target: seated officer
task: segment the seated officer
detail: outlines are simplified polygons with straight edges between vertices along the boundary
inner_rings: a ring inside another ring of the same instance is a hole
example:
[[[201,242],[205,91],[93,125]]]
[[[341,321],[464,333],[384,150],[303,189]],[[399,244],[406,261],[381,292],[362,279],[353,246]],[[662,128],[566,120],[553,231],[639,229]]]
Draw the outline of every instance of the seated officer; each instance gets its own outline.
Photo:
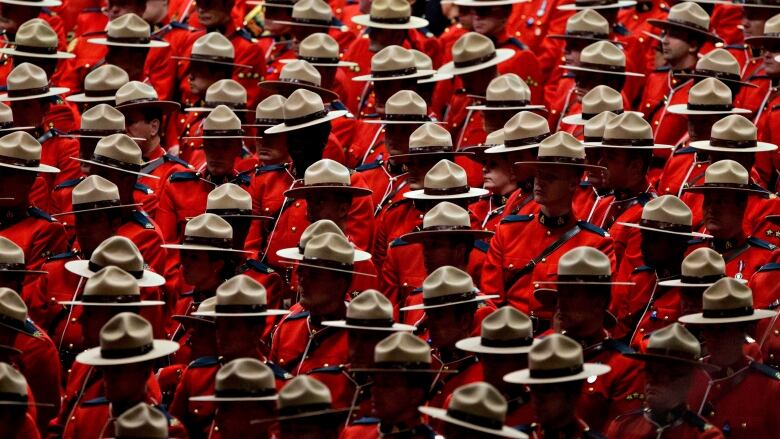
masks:
[[[323,384],[317,380],[304,375],[296,377],[286,384],[279,392],[278,405],[278,416],[274,419],[278,424],[279,431],[277,437],[281,439],[338,439],[348,409],[332,409],[332,400],[329,389]],[[263,423],[262,419],[254,422]]]
[[[33,401],[28,393],[28,383],[23,374],[7,362],[0,362],[0,387],[4,390],[0,398],[0,405],[4,406],[0,416],[0,436],[10,439],[20,439],[41,438],[40,434],[35,422],[34,413],[37,406],[44,405]]]

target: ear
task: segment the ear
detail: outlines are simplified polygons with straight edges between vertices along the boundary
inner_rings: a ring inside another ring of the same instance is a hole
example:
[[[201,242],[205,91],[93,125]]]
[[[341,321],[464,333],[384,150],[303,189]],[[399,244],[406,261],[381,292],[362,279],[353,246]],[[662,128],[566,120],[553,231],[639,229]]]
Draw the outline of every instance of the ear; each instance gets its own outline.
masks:
[[[151,133],[150,133],[152,137],[157,136],[160,134],[161,121],[158,119],[154,119],[149,123],[150,127]]]

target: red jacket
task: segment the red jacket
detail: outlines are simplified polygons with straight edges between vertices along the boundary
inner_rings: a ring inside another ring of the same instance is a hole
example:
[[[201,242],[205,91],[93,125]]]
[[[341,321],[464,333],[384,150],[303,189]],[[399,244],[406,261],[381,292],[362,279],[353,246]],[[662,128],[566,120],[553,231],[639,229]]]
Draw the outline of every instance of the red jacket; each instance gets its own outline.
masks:
[[[66,439],[84,439],[107,438],[114,437],[114,421],[119,415],[110,413],[110,403],[105,397],[99,397],[91,400],[82,402],[74,411],[62,437]],[[146,403],[153,405],[159,410],[163,411],[168,419],[169,428],[168,437],[172,439],[185,439],[189,437],[183,424],[177,419],[169,415],[157,402],[154,398],[147,396]]]
[[[365,417],[355,421],[341,432],[339,439],[380,439],[386,436],[380,433],[380,419],[371,417]],[[438,437],[435,431],[421,419],[419,424],[410,428],[407,426],[397,426],[387,427],[390,432],[406,439],[433,439]]]
[[[61,365],[58,360],[58,353],[54,344],[41,328],[28,318],[25,323],[22,334],[17,335],[12,346],[22,352],[15,360],[16,366],[25,377],[31,390],[35,401],[39,403],[51,404],[51,407],[37,407],[37,423],[40,428],[44,428],[52,417],[56,415],[59,409],[62,390],[61,376],[62,372]]]
[[[720,430],[716,428],[698,415],[690,411],[686,411],[683,415],[666,425],[660,425],[649,418],[648,414],[641,409],[618,417],[610,425],[606,433],[607,437],[613,439],[720,439],[725,438]]]
[[[150,188],[155,193],[159,193],[162,186],[168,179],[171,174],[179,172],[192,171],[194,170],[193,166],[175,156],[169,154],[159,145],[149,155],[143,158],[146,163],[141,172],[152,175],[159,178],[152,178],[139,176],[138,182]]]
[[[677,145],[688,132],[686,116],[673,114],[666,111],[669,105],[687,104],[689,90],[693,83],[691,80],[679,80],[674,78],[669,68],[660,68],[648,74],[644,83],[644,91],[638,111],[643,111],[645,119],[649,121],[654,132],[656,143],[662,144]],[[669,150],[656,149],[653,156],[667,158],[669,155]]]
[[[476,382],[481,381],[483,377],[482,365],[475,355],[471,354],[455,361],[444,363],[439,359],[436,352],[432,352],[433,358],[432,368],[445,371],[456,371],[456,373],[442,373],[438,374],[432,388],[432,396],[426,405],[439,408],[446,408],[445,403],[448,397],[458,388],[464,385]],[[433,421],[434,427],[437,425],[437,421]]]
[[[616,201],[614,195],[605,196],[597,202],[592,216],[589,221],[595,225],[608,231],[614,242],[616,259],[618,267],[627,258],[634,265],[641,256],[638,251],[641,234],[637,233],[637,229],[627,227],[617,223],[636,223],[640,221],[644,205],[656,197],[655,191],[651,188],[646,192],[642,192],[638,196]],[[631,252],[626,251],[631,248]]]
[[[50,256],[61,253],[66,250],[67,243],[65,237],[64,229],[62,225],[43,211],[34,207],[26,209],[2,212],[3,219],[0,223],[0,235],[16,243],[24,252],[27,270],[40,270],[45,260]]]

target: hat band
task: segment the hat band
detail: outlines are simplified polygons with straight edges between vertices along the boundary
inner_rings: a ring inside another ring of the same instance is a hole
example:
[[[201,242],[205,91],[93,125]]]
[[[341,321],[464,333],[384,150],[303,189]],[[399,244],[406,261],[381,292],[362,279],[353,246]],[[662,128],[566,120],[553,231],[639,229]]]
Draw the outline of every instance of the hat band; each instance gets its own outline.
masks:
[[[734,81],[740,81],[741,79],[740,75],[727,72],[718,71],[705,69],[695,69],[693,73],[698,74],[719,79],[724,79]]]
[[[210,213],[214,214],[218,216],[247,216],[252,214],[252,209],[207,209],[205,213]]]
[[[476,290],[471,291],[462,293],[449,294],[442,296],[426,298],[423,299],[423,304],[426,306],[431,306],[440,305],[457,302],[467,301],[476,298]]]
[[[286,407],[280,407],[279,412],[279,416],[289,416],[323,411],[331,409],[332,405],[329,403],[312,403]]]
[[[647,353],[657,355],[669,357],[676,357],[683,360],[697,361],[700,359],[696,353],[686,352],[678,350],[665,348],[654,348],[648,347],[646,350]]]
[[[48,83],[46,86],[40,87],[24,89],[15,90],[9,88],[7,92],[8,96],[12,98],[32,96],[48,93],[50,89]]]
[[[757,141],[753,139],[749,140],[732,140],[720,139],[713,137],[710,140],[710,144],[711,146],[731,148],[739,149],[746,148],[753,148],[757,146]]]
[[[489,418],[487,417],[469,413],[458,409],[448,408],[447,411],[447,415],[451,417],[467,423],[490,429],[498,430],[503,428],[503,421],[499,419]]]
[[[549,136],[549,132],[537,136],[515,139],[505,139],[504,144],[507,147],[515,147],[532,145],[540,143],[543,140],[548,136]]]
[[[24,270],[26,269],[26,267],[24,263],[0,263],[0,271]]]
[[[358,326],[387,328],[392,327],[395,322],[392,318],[382,319],[376,319],[354,318],[346,317],[345,321],[347,325]]]
[[[258,125],[272,125],[270,126],[277,125],[285,122],[283,118],[276,119],[270,118],[258,118],[256,119],[255,120],[255,124]],[[258,133],[261,134],[263,133]]]
[[[391,70],[373,71],[372,69],[371,76],[378,78],[383,78],[398,77],[416,74],[418,69],[414,66],[404,68]]]
[[[246,107],[245,103],[241,102],[221,101],[206,101],[205,104],[210,108],[215,108],[220,105],[224,105],[232,110],[239,109],[245,109]]]
[[[13,392],[0,392],[0,401],[10,402],[27,403],[28,401],[28,395],[24,394],[20,394]]]
[[[754,308],[751,306],[742,307],[727,309],[704,309],[702,312],[702,317],[707,318],[727,318],[736,317],[749,316],[754,314]]]
[[[331,25],[332,21],[332,19],[330,20],[320,19],[300,18],[292,17],[292,22],[296,23],[305,24],[310,24],[327,26]]]
[[[411,146],[408,150],[408,154],[415,154],[438,153],[447,153],[454,152],[452,145],[426,145],[428,146],[416,147],[412,148]]]
[[[428,362],[415,362],[393,361],[388,361],[386,362],[376,362],[376,368],[387,369],[395,369],[401,371],[409,369],[424,370],[429,370],[432,365]]]
[[[607,39],[609,35],[593,31],[568,31],[568,29],[565,33],[566,36],[573,37],[581,37],[599,39]]]
[[[423,192],[426,195],[442,196],[455,195],[467,193],[470,191],[470,187],[467,185],[455,187],[445,188],[434,188],[424,187]]]
[[[567,275],[558,275],[557,278],[558,282],[573,282],[577,283],[600,282],[611,282],[613,276],[609,275]]]
[[[83,294],[81,301],[84,303],[129,303],[127,304],[137,303],[141,301],[140,294],[112,295],[101,295],[97,294],[93,295]]]
[[[120,199],[114,199],[112,200],[104,200],[92,202],[73,204],[73,210],[76,211],[107,208],[116,207],[120,205]]]
[[[730,111],[734,108],[732,104],[696,104],[689,101],[687,104],[687,110],[704,111]]]
[[[411,16],[397,17],[385,17],[369,16],[369,20],[377,23],[390,24],[404,24],[410,22]]]
[[[19,44],[15,44],[15,50],[20,52],[24,52],[42,54],[57,54],[57,46],[44,47]]]
[[[434,226],[423,227],[421,231],[423,232],[432,231],[472,231],[470,225],[432,225]]]
[[[7,325],[18,330],[23,330],[25,327],[25,322],[18,320],[6,315],[0,315],[0,323]]]
[[[610,146],[625,146],[629,147],[640,146],[645,146],[649,147],[654,146],[654,141],[652,138],[646,139],[642,138],[638,139],[630,139],[608,138],[603,138],[602,144]]]
[[[481,57],[476,58],[471,60],[459,61],[454,61],[454,66],[457,68],[462,68],[474,66],[490,61],[496,57],[496,52],[494,51]]]
[[[105,267],[94,262],[91,259],[88,263],[88,269],[94,273],[97,273]],[[128,270],[124,267],[120,267],[126,272],[131,275],[136,279],[141,279],[144,273],[143,269],[141,270]]]
[[[608,5],[617,3],[617,0],[575,0],[575,5],[580,6],[588,7]]]
[[[75,131],[78,134],[99,136],[102,137],[107,136],[112,134],[116,134],[125,133],[124,129],[115,130],[109,129],[99,129],[81,128]]]
[[[121,102],[117,102],[117,105],[126,105],[144,103],[154,103],[159,102],[157,98],[153,97],[144,97],[140,98],[132,99]]]
[[[12,128],[14,124],[14,122],[12,121],[6,121],[4,122],[0,122],[0,129]]]
[[[220,313],[227,313],[231,314],[233,313],[237,314],[242,313],[260,313],[265,312],[267,308],[267,304],[215,304],[215,312]]]
[[[140,356],[148,353],[153,350],[153,343],[149,343],[141,346],[128,348],[119,348],[115,349],[107,348],[100,348],[101,357],[109,359],[119,359],[132,357],[136,356]]]
[[[692,226],[688,225],[671,223],[653,220],[640,219],[639,225],[650,228],[673,232],[688,233],[692,232]]]
[[[213,238],[207,237],[191,236],[185,235],[183,239],[183,244],[188,245],[200,245],[216,247],[223,248],[232,248],[232,238],[219,238],[215,237]]]
[[[525,337],[509,339],[489,339],[482,335],[480,344],[487,347],[505,348],[516,347],[523,347],[530,346],[533,342],[533,337]]]
[[[111,36],[109,33],[106,38],[108,42],[120,43],[133,44],[147,44],[151,41],[150,37],[121,37]]]
[[[18,158],[11,157],[5,156],[0,156],[0,163],[5,164],[23,167],[37,167],[41,164],[39,159],[31,160],[26,160]]]
[[[297,84],[315,87],[319,87],[321,85],[316,83],[299,79],[293,78],[279,78],[279,81],[288,83]]]
[[[725,274],[713,274],[715,275],[697,276],[687,276],[683,275],[679,278],[683,283],[690,284],[710,284],[715,282],[725,277]]]
[[[667,22],[673,24],[689,27],[693,28],[697,30],[705,33],[709,33],[709,29],[707,28],[694,23],[676,19],[672,18],[667,18]]]
[[[224,137],[243,136],[245,132],[241,129],[223,130],[215,130],[203,129],[203,135],[207,137]]]
[[[561,156],[539,156],[536,161],[543,164],[561,164],[580,165],[586,163],[584,158],[571,157]]]
[[[351,187],[351,183],[331,182],[322,182],[320,183],[312,183],[304,184],[304,187]]]
[[[587,120],[589,120],[594,117],[601,113],[601,112],[596,113],[586,112],[584,110],[581,114],[582,119]],[[607,110],[616,115],[620,115],[625,111],[622,109],[616,109],[614,110]]]
[[[383,118],[384,120],[389,121],[411,121],[426,122],[430,121],[430,117],[425,114],[395,114],[389,113],[391,114],[386,113]]]
[[[581,373],[584,369],[582,364],[578,364],[573,366],[551,369],[536,369],[530,368],[529,374],[531,378],[556,378],[574,375]]]
[[[313,265],[319,266],[326,269],[331,268],[341,270],[347,269],[351,270],[353,267],[353,263],[345,263],[337,261],[321,259],[319,258],[308,258],[304,256],[303,261]]]
[[[485,106],[488,107],[492,107],[499,108],[508,107],[525,106],[529,105],[530,101],[525,99],[521,99],[519,100],[487,100]]]
[[[310,63],[331,64],[337,64],[340,60],[338,56],[334,57],[324,57],[308,56],[304,56],[298,55],[298,59],[306,61]]]
[[[319,111],[303,116],[289,119],[285,119],[285,125],[290,126],[295,126],[300,125],[323,118],[328,114],[328,109],[326,108]]]
[[[240,398],[263,397],[272,396],[276,394],[276,388],[265,388],[263,389],[219,389],[215,390],[215,396],[219,398]]]
[[[603,141],[603,138],[599,136],[584,136],[583,138],[584,142],[594,142],[594,143]]]
[[[118,168],[135,172],[139,172],[141,169],[141,165],[134,164],[125,162],[120,160],[109,157],[103,156],[96,153],[93,157],[92,161],[111,167]]]
[[[191,61],[214,62],[218,62],[233,63],[234,59],[233,57],[212,55],[198,54],[193,54],[190,55]]]
[[[580,61],[579,67],[596,70],[600,70],[610,72],[621,73],[625,73],[625,65],[615,65],[601,64],[588,62],[584,62]]]
[[[706,182],[699,186],[694,187],[701,188],[719,188],[740,190],[743,189],[750,189],[752,188],[751,184],[727,183],[716,183],[712,182],[708,183]]]

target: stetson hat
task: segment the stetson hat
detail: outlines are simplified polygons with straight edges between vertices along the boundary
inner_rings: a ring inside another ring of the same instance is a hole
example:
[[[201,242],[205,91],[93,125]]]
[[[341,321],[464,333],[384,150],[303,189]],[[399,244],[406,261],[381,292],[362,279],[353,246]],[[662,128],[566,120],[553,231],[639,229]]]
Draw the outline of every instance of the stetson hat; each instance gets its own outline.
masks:
[[[371,3],[370,13],[352,17],[352,23],[369,28],[392,29],[416,29],[425,27],[429,24],[428,20],[418,17],[412,15],[411,4],[406,0],[378,0]]]
[[[269,220],[274,219],[270,216],[252,215],[252,199],[248,192],[239,186],[233,183],[225,183],[216,187],[208,194],[206,208],[206,212],[218,215],[223,218],[248,218],[262,220]]]
[[[585,72],[635,77],[644,77],[645,75],[641,73],[631,72],[626,71],[626,60],[624,52],[620,47],[609,41],[603,40],[590,44],[581,51],[578,65],[560,65],[561,68],[578,72]]]
[[[59,51],[57,50],[59,43],[57,34],[47,22],[39,18],[33,18],[20,25],[14,37],[13,46],[0,48],[0,53],[10,56],[17,56],[29,58],[70,59],[75,58],[75,54]]]
[[[307,375],[300,375],[290,380],[279,392],[278,407],[279,416],[273,419],[280,422],[286,421],[305,420],[313,418],[318,418],[317,422],[323,422],[325,416],[334,417],[334,421],[339,420],[350,411],[349,407],[337,409],[333,409],[331,393],[328,387],[320,381]],[[269,420],[256,420],[251,423],[267,422]]]
[[[427,105],[424,99],[415,92],[411,90],[400,90],[387,99],[384,112],[379,119],[371,119],[363,120],[362,123],[375,124],[384,124],[388,125],[395,124],[421,124],[432,121],[429,115]]]
[[[321,87],[321,75],[317,69],[307,61],[300,59],[296,59],[291,61],[282,67],[279,78],[275,80],[264,81],[259,84],[260,90],[265,90],[271,93],[281,94],[289,99],[293,92],[302,89],[315,93],[325,102],[331,102],[339,99],[339,95],[333,91]]]
[[[169,436],[169,426],[168,419],[164,413],[151,405],[142,402],[127,410],[115,420],[114,427],[115,439],[167,439]]]
[[[4,362],[0,362],[0,406],[27,406],[31,405],[40,406],[52,406],[52,404],[36,403],[29,400],[28,389],[28,384],[23,374],[11,365]]]
[[[138,283],[134,277],[117,266],[107,266],[87,279],[83,292],[79,300],[60,301],[60,305],[74,305],[104,307],[132,307],[160,306],[166,303],[158,300],[142,300]]]
[[[14,242],[7,238],[0,236],[0,272],[13,273],[43,274],[47,274],[47,271],[37,270],[27,270],[25,262],[25,256],[23,250]]]
[[[420,406],[419,411],[427,416],[480,433],[509,438],[527,439],[528,435],[505,424],[508,404],[503,395],[489,383],[479,381],[463,385],[457,388],[453,393],[446,409],[426,406]]]
[[[646,20],[650,25],[657,28],[665,30],[673,29],[682,30],[700,37],[720,43],[722,39],[709,31],[710,27],[710,16],[697,2],[685,1],[672,6],[665,20],[653,19]]]
[[[275,386],[274,373],[270,367],[257,359],[253,358],[239,358],[229,362],[221,367],[217,372],[214,383],[215,390],[213,395],[190,397],[190,401],[211,402],[242,402],[275,401],[278,397]]]
[[[549,126],[546,118],[538,114],[528,111],[521,111],[506,122],[503,128],[503,143],[489,148],[484,151],[487,154],[505,153],[535,148],[537,148],[544,139],[550,135]]]
[[[190,314],[175,314],[170,317],[186,328],[190,325],[196,325],[200,324],[205,325],[213,329],[216,323],[215,318],[213,317],[197,316]],[[217,300],[215,295],[211,297],[207,298],[198,304],[197,311],[205,313],[215,313]]]
[[[437,72],[434,70],[422,70],[418,69],[415,62],[415,58],[412,52],[398,45],[391,45],[384,48],[372,56],[371,61],[371,74],[353,77],[351,80],[360,82],[365,81],[388,81],[404,79],[412,79],[428,77]],[[405,2],[405,0],[396,0],[401,1]]]
[[[488,111],[492,110],[497,111],[506,111],[537,110],[546,108],[542,105],[531,105],[531,91],[527,84],[517,75],[513,73],[506,73],[495,78],[490,82],[486,91],[486,98],[484,104],[465,107],[469,110]]]
[[[681,200],[677,197],[672,195],[662,195],[650,201],[644,205],[639,223],[634,223],[616,222],[619,224],[628,227],[676,235],[707,238],[712,236],[692,231],[692,213],[690,208]]]
[[[605,126],[602,140],[598,142],[588,142],[588,146],[619,149],[673,149],[674,146],[655,143],[652,128],[648,122],[642,117],[640,113],[632,112],[626,112],[610,120]]]
[[[151,178],[159,179],[159,177],[153,175],[140,172],[142,168],[145,164],[142,159],[142,151],[136,142],[130,137],[124,134],[119,133],[107,136],[100,139],[96,146],[91,159],[84,159],[76,157],[71,158],[83,163],[88,163],[92,165],[113,169],[128,173]]]
[[[118,110],[112,106],[104,103],[100,103],[83,112],[81,117],[80,128],[62,136],[62,137],[100,139],[112,134],[126,134],[126,121],[124,115]],[[146,139],[138,138],[131,138],[134,140],[141,141]]]
[[[372,191],[368,188],[353,186],[351,183],[351,175],[349,169],[343,165],[331,159],[321,159],[308,167],[304,174],[303,185],[295,187],[284,192],[284,196],[295,199],[310,196],[315,196],[320,192],[338,193],[359,197],[371,195]]]
[[[606,128],[606,125],[619,115],[610,111],[603,111],[585,122],[583,132],[583,136],[586,148],[590,147],[591,143],[597,144],[602,142],[604,133]]]
[[[427,276],[423,283],[423,303],[421,304],[404,307],[399,310],[404,311],[422,310],[445,307],[476,302],[482,302],[499,297],[498,295],[481,295],[476,288],[470,275],[463,271],[452,266],[442,266]]]
[[[473,158],[476,161],[481,162],[490,156],[485,154],[485,150],[495,147],[504,145],[504,130],[503,128],[487,134],[485,141],[479,144],[462,147],[459,151],[473,153],[475,154]]]
[[[178,343],[167,340],[159,340],[153,339],[153,332],[152,325],[144,318],[137,314],[129,312],[123,312],[112,317],[100,330],[100,346],[86,350],[76,357],[77,362],[91,366],[112,366],[139,363],[149,361],[169,355],[177,351],[180,347]]]
[[[247,92],[244,86],[232,79],[222,79],[215,82],[208,87],[204,100],[206,106],[194,107],[189,107],[184,109],[185,112],[208,112],[212,111],[218,106],[222,105],[226,106],[236,113],[241,112],[252,112],[252,110],[246,108],[247,102]]]
[[[358,63],[341,60],[339,43],[332,37],[326,33],[315,33],[305,38],[299,43],[298,50],[297,59],[305,61],[311,65],[317,67],[354,67]],[[278,61],[283,64],[286,64],[294,61],[294,59],[286,58]]]
[[[284,108],[284,123],[279,124],[265,130],[265,134],[273,134],[293,131],[332,121],[347,114],[347,110],[330,110],[325,107],[321,97],[315,93],[305,89],[298,89],[291,94],[285,103]]]
[[[446,159],[442,159],[427,172],[424,179],[423,189],[411,191],[404,193],[404,197],[414,200],[443,200],[469,198],[477,198],[490,193],[486,189],[469,187],[465,170],[454,162]]]
[[[413,131],[409,139],[409,146],[406,154],[398,154],[390,156],[394,159],[402,158],[411,159],[420,158],[451,157],[461,155],[473,155],[470,153],[455,150],[453,144],[450,132],[435,123],[430,122],[426,122]]]
[[[242,67],[250,68],[251,66],[234,63],[235,54],[235,50],[229,39],[219,32],[210,32],[201,36],[194,42],[189,56],[171,56],[172,59],[203,63]]]
[[[327,29],[331,28],[338,29],[343,29],[344,25],[334,20],[333,13],[330,5],[322,0],[299,0],[294,4],[291,16],[291,20],[271,20],[275,23],[285,24],[293,26],[311,27]]]
[[[565,166],[572,167],[594,171],[607,171],[604,167],[589,164],[585,162],[585,149],[584,144],[567,132],[560,131],[545,138],[539,145],[539,152],[535,161],[527,161],[515,162],[515,166],[539,168],[537,167],[560,166]]]
[[[310,224],[302,233],[297,247],[281,249],[276,252],[277,256],[287,259],[296,260],[302,260],[304,256],[304,250],[307,244],[312,237],[323,233],[335,233],[340,235],[347,239],[344,233],[333,221],[324,219]],[[355,248],[354,262],[360,262],[368,260],[373,256],[369,253]]]
[[[182,137],[185,139],[209,139],[213,140],[230,139],[238,139],[257,138],[254,136],[248,136],[242,128],[242,124],[241,120],[232,109],[225,105],[220,104],[211,110],[208,115],[204,120],[202,126],[202,135],[196,136]]]
[[[373,277],[375,277],[375,275],[354,270],[355,256],[355,250],[351,243],[341,234],[328,232],[324,232],[312,236],[305,245],[302,258],[297,262],[290,262],[288,263],[307,267]]]
[[[701,346],[699,341],[692,333],[679,323],[675,322],[672,324],[652,332],[650,335],[646,349],[643,353],[630,353],[624,354],[625,356],[642,361],[659,361],[685,364],[712,370],[716,370],[721,369],[717,366],[701,362]]]
[[[412,243],[420,243],[431,237],[444,235],[453,237],[460,236],[469,237],[475,239],[489,239],[493,234],[493,232],[479,229],[472,229],[469,212],[463,208],[447,201],[444,201],[438,204],[424,214],[422,227],[414,231],[401,236],[402,240]]]
[[[409,49],[413,55],[416,68],[421,71],[434,70],[432,59],[425,53],[415,49]],[[428,77],[424,77],[418,80],[416,84],[421,84],[432,83],[452,79],[453,75],[436,71],[434,74]]]
[[[374,368],[352,368],[351,370],[357,372],[403,373],[422,373],[439,374],[440,370],[431,368],[432,359],[430,346],[420,338],[407,331],[398,331],[381,340],[375,347],[374,354]],[[446,373],[450,373],[453,371],[440,371]]]
[[[775,317],[778,313],[773,310],[753,309],[753,293],[750,287],[735,279],[726,277],[717,281],[704,291],[702,298],[703,312],[681,316],[678,321],[687,324],[724,324],[745,322]]]
[[[326,321],[322,322],[322,326],[329,326],[338,328],[377,331],[414,331],[416,328],[412,325],[396,323],[393,318],[393,305],[385,295],[376,290],[369,289],[362,292],[352,299],[347,307],[346,316],[345,320],[331,321]]]
[[[600,14],[594,9],[588,8],[579,11],[570,17],[567,20],[564,34],[554,34],[548,35],[548,38],[554,39],[577,40],[592,41],[592,42],[609,39],[610,29],[610,23]]]
[[[722,152],[743,153],[749,153],[773,151],[777,149],[777,145],[766,142],[757,141],[757,128],[750,120],[741,115],[730,115],[721,119],[713,125],[710,140],[694,141],[690,145],[698,150]]]
[[[685,257],[681,266],[681,277],[659,282],[659,286],[670,287],[695,288],[702,288],[709,287],[722,278],[726,277],[725,262],[721,254],[707,247],[703,247],[695,250]]]
[[[281,95],[275,94],[270,96],[269,96],[258,103],[255,112],[255,120],[253,124],[244,124],[244,126],[259,127],[269,127],[280,124],[284,122],[284,105],[287,99]]]
[[[494,311],[482,320],[480,336],[466,338],[456,342],[456,347],[462,351],[486,354],[495,354],[508,355],[528,353],[534,341],[533,332],[533,323],[528,316],[515,308],[510,306],[505,306]]]
[[[157,108],[164,114],[170,113],[179,110],[181,106],[178,102],[163,100],[159,100],[157,92],[151,85],[137,81],[130,81],[118,89],[115,96],[116,102],[116,108],[120,111],[127,111],[147,107]]]
[[[144,19],[133,13],[127,13],[109,22],[108,24],[106,37],[94,38],[87,39],[89,43],[101,45],[124,47],[147,48],[160,48],[170,46],[167,42],[156,39],[152,39],[150,26]]]
[[[194,316],[207,317],[227,317],[236,318],[287,315],[289,310],[267,309],[267,294],[264,286],[247,275],[239,274],[221,284],[216,290],[216,305],[214,311],[206,311],[199,309],[191,314]]]
[[[452,61],[440,67],[439,72],[457,76],[473,72],[497,65],[510,59],[514,56],[515,51],[511,49],[495,48],[493,41],[483,35],[474,32],[468,32],[460,37],[452,47]]]
[[[0,4],[6,4],[23,6],[45,8],[50,8],[60,6],[63,4],[60,0],[0,0]]]
[[[99,271],[108,266],[117,266],[134,277],[140,287],[148,287],[161,286],[166,282],[164,277],[149,270],[143,259],[141,252],[131,240],[122,236],[112,236],[103,241],[92,253],[89,260],[68,261],[65,265],[66,270],[83,278],[91,278]]]
[[[119,67],[112,64],[104,64],[91,71],[84,79],[84,92],[71,95],[65,98],[67,102],[82,103],[104,102],[114,103],[117,90],[130,81],[129,76],[126,71]]]
[[[7,105],[0,102],[0,134],[9,132],[14,131],[29,131],[34,129],[34,126],[24,126],[20,127],[14,126],[13,113],[11,108]]]
[[[710,165],[705,172],[704,183],[682,189],[687,192],[702,193],[719,193],[723,191],[733,191],[765,195],[766,191],[751,183],[748,171],[738,162],[731,160],[720,160]]]
[[[11,102],[38,99],[60,95],[68,92],[70,88],[64,87],[51,87],[46,72],[41,68],[33,64],[25,62],[13,68],[7,78],[7,92],[0,94],[0,102]]]
[[[589,363],[584,363],[582,346],[574,340],[564,335],[553,333],[542,338],[529,350],[529,368],[518,371],[512,372],[504,376],[504,380],[509,383],[530,385],[539,384],[548,384],[584,380],[590,377],[602,375],[610,372],[611,367],[603,364]]]
[[[0,167],[10,168],[20,170],[32,172],[51,173],[60,173],[60,169],[41,163],[41,158],[42,148],[39,142],[32,136],[28,133],[23,131],[15,131],[0,138]]]
[[[182,244],[162,244],[163,248],[200,251],[231,252],[246,253],[245,251],[232,249],[233,231],[231,226],[227,221],[216,215],[211,213],[205,213],[191,219],[186,223],[183,240]]]
[[[28,335],[33,335],[36,330],[34,325],[31,325],[28,319],[28,310],[25,303],[19,294],[10,288],[0,287],[0,325]]]
[[[609,111],[615,114],[622,114],[624,110],[622,94],[609,86],[603,85],[598,85],[583,95],[581,104],[582,108],[581,113],[566,116],[562,119],[562,123],[573,125],[585,125],[587,121],[604,111]]]
[[[672,105],[667,108],[668,112],[673,114],[690,115],[716,115],[745,114],[750,112],[750,110],[739,108],[735,108],[732,103],[732,93],[728,86],[719,80],[714,78],[706,78],[691,87],[688,93],[688,100],[687,104],[678,104]]]
[[[74,187],[71,195],[73,210],[52,215],[55,217],[66,215],[137,206],[142,203],[121,204],[118,188],[115,184],[108,180],[97,175],[91,175],[86,177]]]
[[[620,9],[636,5],[636,0],[574,0],[576,2],[560,5],[556,8],[561,11],[578,11],[588,9],[600,10],[603,9]]]
[[[768,19],[764,24],[764,34],[760,36],[749,37],[745,38],[745,44],[756,47],[763,47],[767,44],[773,44],[780,40],[780,16],[776,15]]]
[[[715,78],[726,84],[736,84],[755,88],[759,86],[752,83],[741,80],[741,69],[737,60],[729,51],[722,48],[716,48],[703,56],[698,60],[693,72],[689,73],[682,72],[674,76],[681,79],[692,78],[704,79],[707,78]]]

